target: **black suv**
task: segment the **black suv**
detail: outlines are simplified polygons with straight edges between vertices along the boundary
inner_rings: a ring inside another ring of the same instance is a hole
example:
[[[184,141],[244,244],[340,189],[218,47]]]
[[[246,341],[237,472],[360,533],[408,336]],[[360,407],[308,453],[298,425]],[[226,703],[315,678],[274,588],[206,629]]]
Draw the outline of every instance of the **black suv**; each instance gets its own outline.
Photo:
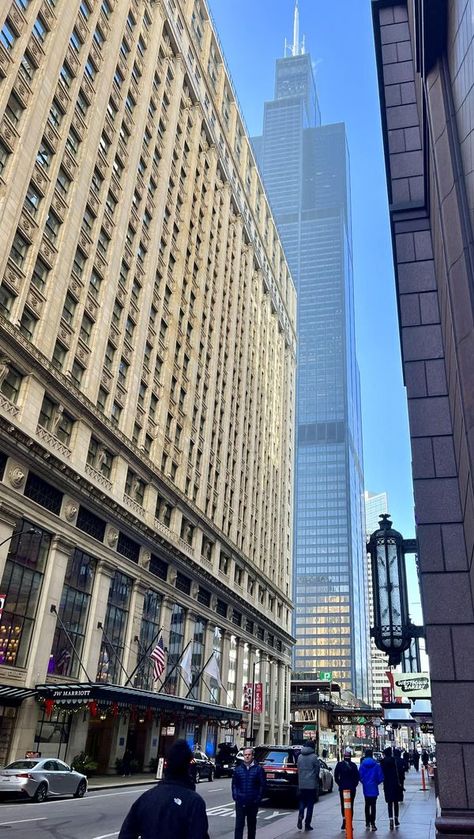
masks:
[[[195,783],[199,783],[202,778],[207,778],[211,783],[214,779],[215,775],[215,767],[214,763],[203,751],[195,750],[193,754],[193,758],[191,762],[191,775]]]

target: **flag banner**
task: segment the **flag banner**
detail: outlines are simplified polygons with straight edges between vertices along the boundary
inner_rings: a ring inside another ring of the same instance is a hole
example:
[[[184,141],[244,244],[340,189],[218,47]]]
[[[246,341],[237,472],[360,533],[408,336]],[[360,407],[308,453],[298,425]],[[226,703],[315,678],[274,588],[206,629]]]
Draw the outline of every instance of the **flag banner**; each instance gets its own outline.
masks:
[[[149,657],[153,660],[154,674],[154,679],[155,681],[159,679],[164,671],[165,667],[165,652],[163,640],[162,635],[160,635],[156,646],[153,650]]]
[[[263,704],[263,683],[260,682],[255,684],[254,710],[255,713],[262,713],[264,705]]]
[[[218,663],[214,652],[204,668],[204,672],[206,673],[217,681],[219,685],[223,688],[223,684],[221,680],[220,672]]]
[[[252,707],[252,701],[253,687],[252,683],[247,683],[244,685],[243,696],[243,702],[242,707],[243,711],[250,712]]]
[[[180,667],[184,679],[187,684],[190,685],[192,681],[192,672],[191,668],[192,654],[192,644],[189,644],[178,666]]]

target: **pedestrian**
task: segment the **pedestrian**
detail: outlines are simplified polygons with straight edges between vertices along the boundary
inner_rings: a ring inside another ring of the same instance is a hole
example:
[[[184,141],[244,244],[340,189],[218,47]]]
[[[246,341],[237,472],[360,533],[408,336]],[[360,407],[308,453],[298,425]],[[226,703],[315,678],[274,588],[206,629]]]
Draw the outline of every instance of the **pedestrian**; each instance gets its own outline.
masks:
[[[404,797],[405,781],[405,770],[404,759],[403,761],[401,750],[397,748],[394,748],[393,753],[397,766],[398,774],[402,788],[402,792],[400,801],[402,802]]]
[[[421,761],[423,765],[424,768],[427,769],[429,761],[429,757],[428,752],[424,748],[421,754]]]
[[[308,741],[303,747],[297,761],[298,777],[299,803],[299,810],[297,826],[300,831],[303,826],[303,819],[305,819],[305,830],[310,831],[314,829],[311,825],[314,805],[318,797],[319,787],[320,763],[318,758],[315,753],[315,745],[313,741]]]
[[[154,839],[158,836],[162,839],[209,839],[206,806],[202,797],[196,791],[189,772],[193,754],[186,740],[177,740],[172,746],[167,757],[164,779],[142,795],[135,801],[123,823],[118,839]]]
[[[403,786],[400,777],[396,760],[392,753],[392,747],[387,747],[384,751],[384,757],[381,762],[381,766],[383,774],[383,783],[385,799],[388,807],[389,826],[390,830],[394,830],[394,824],[397,828],[400,824],[399,819],[399,802],[403,800]]]
[[[417,772],[419,771],[420,755],[420,754],[417,748],[415,748],[413,752],[413,763],[414,767]]]
[[[376,831],[376,810],[377,798],[379,794],[379,785],[383,780],[383,773],[379,762],[373,759],[373,749],[366,749],[364,758],[361,763],[359,771],[360,779],[362,784],[365,801],[365,814],[366,830]]]
[[[236,818],[234,839],[242,839],[245,823],[247,821],[247,833],[248,839],[255,839],[257,814],[265,789],[265,774],[262,768],[254,759],[254,750],[249,747],[245,747],[243,754],[244,763],[236,766],[232,776],[232,796],[235,803]]]
[[[131,765],[133,757],[132,752],[129,748],[126,748],[122,760],[122,770],[123,777],[130,776],[132,775],[131,769]]]
[[[356,789],[360,779],[359,771],[355,763],[351,759],[352,755],[352,751],[349,747],[345,747],[343,759],[336,764],[334,775],[334,779],[339,789],[340,801],[342,817],[341,831],[346,829],[343,790],[350,790],[351,796],[351,809],[353,814]]]
[[[405,749],[402,754],[403,765],[404,767],[404,772],[405,774],[409,772],[410,764],[410,757],[409,752]]]

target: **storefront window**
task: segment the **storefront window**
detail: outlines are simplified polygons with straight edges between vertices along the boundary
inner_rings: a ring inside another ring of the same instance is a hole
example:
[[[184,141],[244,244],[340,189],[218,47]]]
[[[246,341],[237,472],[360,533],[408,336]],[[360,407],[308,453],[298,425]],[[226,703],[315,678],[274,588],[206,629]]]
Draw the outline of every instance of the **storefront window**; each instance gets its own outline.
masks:
[[[17,524],[10,546],[0,587],[1,591],[5,596],[4,607],[0,625],[0,664],[22,667],[26,665],[29,647],[35,622],[36,612],[42,584],[43,576],[51,541],[51,534],[34,525],[29,521],[22,519]]]
[[[184,630],[185,615],[184,608],[174,603],[172,610],[168,653],[167,662],[167,678],[175,666],[183,650]],[[166,683],[165,692],[174,695],[178,694],[178,682],[180,678],[177,667]]]
[[[200,673],[204,665],[204,639],[206,623],[202,618],[197,617],[195,620],[192,648],[191,670],[193,682]],[[194,686],[189,696],[195,699],[199,699],[200,688],[202,679],[200,677]]]
[[[119,684],[120,676],[123,672],[121,667],[124,651],[124,640],[128,617],[128,612],[133,580],[127,576],[117,571],[112,581],[109,592],[108,603],[96,680],[100,682],[108,682],[112,684]]]
[[[140,659],[143,659],[140,664],[135,679],[135,687],[147,690],[153,690],[155,686],[153,671],[153,662],[150,658],[151,653],[158,640],[160,628],[160,615],[162,595],[152,590],[148,590],[145,595],[144,602],[143,614],[138,645],[139,649],[138,655]]]
[[[65,676],[81,677],[86,676],[80,665],[80,659],[82,655],[87,621],[96,566],[96,559],[77,548],[69,559],[59,609],[59,619],[64,625],[76,650],[77,656],[59,621],[57,624],[47,672]]]

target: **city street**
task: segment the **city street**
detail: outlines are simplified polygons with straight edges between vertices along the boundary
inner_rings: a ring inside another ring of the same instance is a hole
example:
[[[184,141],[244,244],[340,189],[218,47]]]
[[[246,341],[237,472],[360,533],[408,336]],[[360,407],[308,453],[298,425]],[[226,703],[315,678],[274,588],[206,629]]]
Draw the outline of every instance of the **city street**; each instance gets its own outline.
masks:
[[[113,839],[117,836],[124,817],[134,800],[146,790],[149,786],[131,786],[92,791],[82,800],[66,799],[37,804],[19,802],[0,805],[0,835],[5,832],[14,839],[28,835],[40,839]],[[432,839],[434,832],[435,802],[433,789],[423,793],[420,789],[420,775],[411,772],[406,779],[405,803],[401,807],[401,826],[396,834],[388,830],[388,821],[383,800],[379,798],[378,839],[387,839],[396,835],[398,839]],[[233,808],[229,779],[221,779],[211,784],[205,782],[198,785],[198,791],[206,801],[211,839],[231,839],[234,829]],[[303,835],[296,828],[296,812],[285,804],[280,808],[266,801],[259,812],[257,836],[261,839],[273,839]],[[320,839],[337,839],[345,836],[340,830],[339,798],[336,792],[322,797],[316,806],[313,819],[314,835]],[[363,811],[363,798],[359,790],[356,800],[354,832],[355,837],[366,835]]]

